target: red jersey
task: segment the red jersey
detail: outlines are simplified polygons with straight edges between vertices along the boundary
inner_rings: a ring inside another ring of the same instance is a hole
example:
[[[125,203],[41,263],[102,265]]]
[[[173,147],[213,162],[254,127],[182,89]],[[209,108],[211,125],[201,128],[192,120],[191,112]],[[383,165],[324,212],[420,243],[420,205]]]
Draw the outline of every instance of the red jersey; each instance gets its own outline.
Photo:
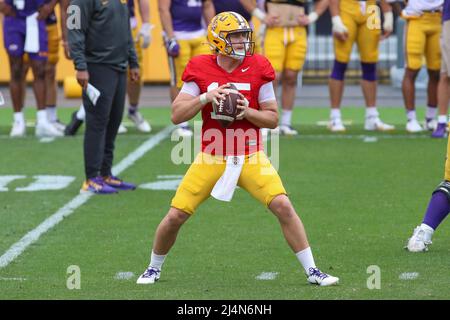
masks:
[[[236,69],[229,73],[222,68],[217,64],[217,56],[213,55],[200,55],[192,58],[186,67],[182,77],[183,82],[195,82],[200,89],[200,93],[205,93],[227,83],[233,83],[249,102],[249,108],[259,109],[258,97],[261,86],[275,79],[275,72],[269,61],[263,56],[256,54],[244,58],[243,62]],[[214,155],[237,155],[250,154],[258,151],[263,150],[262,138],[258,127],[250,122],[246,119],[234,121],[228,128],[223,128],[218,121],[210,117],[214,112],[211,102],[203,107],[202,112],[202,151]]]

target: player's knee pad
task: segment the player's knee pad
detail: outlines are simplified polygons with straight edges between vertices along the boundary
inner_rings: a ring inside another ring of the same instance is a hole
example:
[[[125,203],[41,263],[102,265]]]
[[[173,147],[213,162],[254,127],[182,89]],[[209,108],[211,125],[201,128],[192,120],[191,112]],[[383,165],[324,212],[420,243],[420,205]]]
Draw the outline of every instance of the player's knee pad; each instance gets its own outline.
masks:
[[[450,203],[450,181],[445,180],[439,184],[435,191],[433,191],[433,194],[440,192],[444,193],[447,197],[447,198]]]
[[[330,77],[333,79],[338,80],[344,80],[345,74],[347,67],[348,64],[347,63],[343,63],[336,60],[335,59],[332,72]]]
[[[376,63],[367,63],[361,62],[362,72],[362,78],[367,81],[376,81]]]

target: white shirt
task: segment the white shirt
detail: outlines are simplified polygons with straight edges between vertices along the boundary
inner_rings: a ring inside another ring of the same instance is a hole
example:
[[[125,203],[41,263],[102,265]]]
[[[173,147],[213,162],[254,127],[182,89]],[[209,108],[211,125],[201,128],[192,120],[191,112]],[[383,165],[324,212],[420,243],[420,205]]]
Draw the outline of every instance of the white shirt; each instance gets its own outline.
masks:
[[[409,0],[407,5],[404,10],[407,15],[420,15],[425,11],[437,10],[441,8],[443,4],[444,0]]]

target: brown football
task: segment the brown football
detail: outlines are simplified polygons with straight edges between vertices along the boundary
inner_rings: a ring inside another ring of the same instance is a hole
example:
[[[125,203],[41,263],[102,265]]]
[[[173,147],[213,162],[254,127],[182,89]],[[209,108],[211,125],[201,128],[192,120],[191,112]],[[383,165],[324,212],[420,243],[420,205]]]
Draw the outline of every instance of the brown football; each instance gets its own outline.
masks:
[[[213,102],[213,108],[214,112],[213,119],[215,119],[220,123],[222,127],[226,128],[232,124],[235,120],[237,115],[239,114],[239,110],[237,107],[237,101],[240,97],[239,96],[239,92],[236,87],[232,83],[228,89],[230,91],[229,95],[225,95],[225,99],[219,101],[219,105]]]

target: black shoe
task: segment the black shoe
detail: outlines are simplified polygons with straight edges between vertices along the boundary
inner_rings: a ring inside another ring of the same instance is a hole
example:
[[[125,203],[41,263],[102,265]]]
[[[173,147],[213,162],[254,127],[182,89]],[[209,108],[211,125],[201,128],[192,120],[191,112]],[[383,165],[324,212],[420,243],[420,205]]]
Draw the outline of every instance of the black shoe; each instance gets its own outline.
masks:
[[[83,121],[78,119],[76,116],[77,115],[77,111],[76,111],[72,113],[71,121],[70,122],[66,127],[64,131],[65,136],[74,136],[77,132],[79,128],[83,123]]]

